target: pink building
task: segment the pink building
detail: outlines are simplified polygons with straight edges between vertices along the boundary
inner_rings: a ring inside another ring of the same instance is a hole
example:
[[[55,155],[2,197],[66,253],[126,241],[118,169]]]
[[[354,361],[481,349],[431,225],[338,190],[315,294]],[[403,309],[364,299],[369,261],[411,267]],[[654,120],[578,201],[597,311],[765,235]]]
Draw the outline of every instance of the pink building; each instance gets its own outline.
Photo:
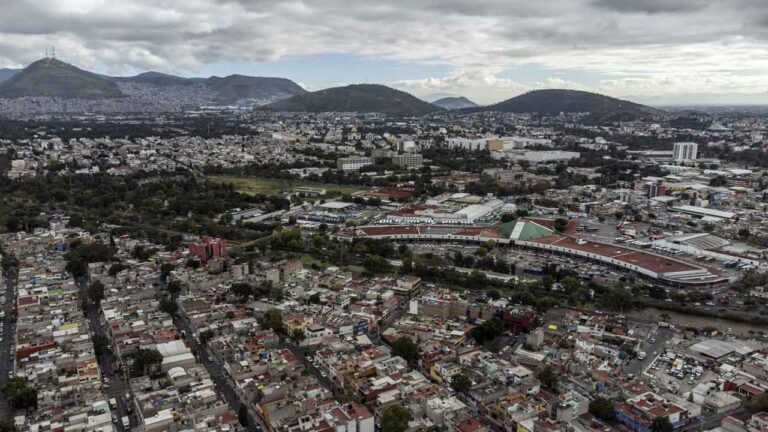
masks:
[[[208,236],[203,236],[200,242],[189,244],[189,252],[198,257],[204,266],[210,259],[220,257],[227,257],[227,243],[225,239],[215,239]]]

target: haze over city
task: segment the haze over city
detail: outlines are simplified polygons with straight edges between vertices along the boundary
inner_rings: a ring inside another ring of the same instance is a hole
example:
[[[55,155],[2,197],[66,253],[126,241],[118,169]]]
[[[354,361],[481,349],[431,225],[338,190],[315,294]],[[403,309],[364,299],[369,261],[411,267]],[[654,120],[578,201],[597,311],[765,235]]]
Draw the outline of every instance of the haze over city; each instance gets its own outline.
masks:
[[[768,92],[768,3],[758,0],[558,0],[535,2],[525,0],[427,1],[349,1],[126,0],[23,0],[4,3],[0,22],[0,67],[21,68],[43,56],[45,46],[55,45],[59,58],[82,68],[111,75],[129,75],[150,70],[189,76],[242,74],[291,78],[309,90],[354,83],[381,83],[427,98],[458,94],[483,104],[492,103],[537,88],[566,88],[593,91],[649,104],[763,104]]]

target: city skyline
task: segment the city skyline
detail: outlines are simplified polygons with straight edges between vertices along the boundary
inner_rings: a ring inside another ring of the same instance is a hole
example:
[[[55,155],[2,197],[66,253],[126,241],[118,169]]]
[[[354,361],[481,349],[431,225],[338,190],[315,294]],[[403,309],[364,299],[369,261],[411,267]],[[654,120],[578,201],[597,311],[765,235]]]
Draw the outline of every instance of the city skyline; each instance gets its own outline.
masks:
[[[768,91],[767,60],[768,5],[754,0],[721,1],[689,0],[679,2],[608,0],[555,1],[532,4],[523,1],[437,2],[357,2],[352,6],[339,1],[300,2],[254,2],[230,0],[165,1],[51,0],[44,2],[21,1],[6,5],[0,24],[0,67],[20,68],[42,56],[46,45],[55,45],[61,59],[90,70],[113,75],[128,75],[148,70],[191,76],[242,74],[291,78],[310,90],[352,83],[368,82],[386,84],[426,98],[431,95],[462,95],[487,105],[536,88],[566,88],[592,91],[651,104],[762,104]]]

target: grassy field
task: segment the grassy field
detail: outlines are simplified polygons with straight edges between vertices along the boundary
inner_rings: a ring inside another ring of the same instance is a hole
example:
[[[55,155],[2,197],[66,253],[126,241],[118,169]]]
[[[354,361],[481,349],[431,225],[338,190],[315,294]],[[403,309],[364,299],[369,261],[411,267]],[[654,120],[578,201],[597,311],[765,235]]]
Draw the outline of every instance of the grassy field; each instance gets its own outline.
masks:
[[[321,268],[326,268],[334,265],[317,258],[310,255],[304,254],[300,258],[306,268],[315,264]],[[366,270],[364,268],[358,265],[351,264],[339,267],[343,270],[352,272],[357,273],[362,273]]]
[[[297,180],[267,179],[248,177],[220,176],[211,176],[207,178],[214,182],[234,184],[236,190],[243,193],[256,194],[281,195],[285,192],[291,192],[298,187],[309,187],[324,188],[329,195],[340,194],[351,193],[365,189],[364,187],[359,187],[355,186],[304,182]]]

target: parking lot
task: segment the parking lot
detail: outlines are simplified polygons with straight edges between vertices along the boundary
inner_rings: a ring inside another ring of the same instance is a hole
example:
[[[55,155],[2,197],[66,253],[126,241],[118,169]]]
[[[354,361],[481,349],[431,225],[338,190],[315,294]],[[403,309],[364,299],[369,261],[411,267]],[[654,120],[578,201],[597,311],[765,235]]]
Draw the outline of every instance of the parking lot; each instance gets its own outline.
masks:
[[[700,382],[715,379],[717,374],[706,366],[705,363],[694,358],[671,350],[665,350],[656,356],[647,370],[647,372],[660,391],[666,391],[677,394],[683,394],[689,391]]]

